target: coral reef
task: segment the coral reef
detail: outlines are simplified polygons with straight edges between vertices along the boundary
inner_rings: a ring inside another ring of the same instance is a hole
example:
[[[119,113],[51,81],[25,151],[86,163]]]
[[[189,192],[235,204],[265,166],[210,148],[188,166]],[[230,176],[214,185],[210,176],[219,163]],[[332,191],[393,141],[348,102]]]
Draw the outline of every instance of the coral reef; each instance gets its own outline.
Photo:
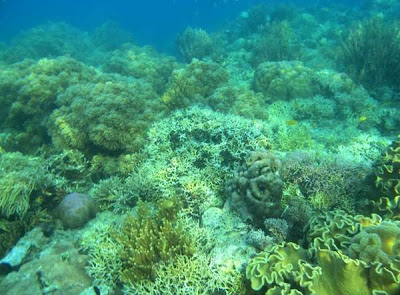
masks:
[[[188,27],[171,43],[166,34],[151,41],[160,51],[176,54],[169,56],[141,43],[143,36],[138,29],[135,39],[112,21],[86,32],[64,23],[47,23],[24,31],[8,44],[0,43],[0,230],[0,294],[138,294],[142,295],[181,294],[239,295],[250,294],[389,294],[400,295],[400,137],[396,140],[400,126],[399,4],[389,0],[368,0],[353,6],[332,1],[319,1],[318,5],[272,4],[247,7],[246,1],[212,1],[209,12],[219,14],[226,9],[243,7],[235,20],[226,22],[213,31],[209,24],[197,23],[207,29]],[[195,24],[200,16],[200,1],[193,1]]]
[[[250,153],[241,167],[236,171],[232,180],[228,183],[227,190],[230,195],[230,203],[233,209],[237,210],[241,215],[243,219],[256,223],[264,218],[279,217],[282,212],[281,201],[282,196],[283,182],[280,176],[280,170],[281,164],[279,159],[271,153],[265,150],[260,150]]]

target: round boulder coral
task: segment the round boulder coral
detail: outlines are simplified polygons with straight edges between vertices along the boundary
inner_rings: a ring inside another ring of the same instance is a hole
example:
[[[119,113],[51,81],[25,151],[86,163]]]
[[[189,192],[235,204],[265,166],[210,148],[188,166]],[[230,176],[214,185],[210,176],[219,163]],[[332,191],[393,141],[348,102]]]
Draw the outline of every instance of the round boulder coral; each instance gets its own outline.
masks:
[[[73,229],[78,228],[82,226],[89,220],[95,216],[98,211],[98,208],[94,200],[88,195],[74,192],[65,196],[59,205],[57,209],[57,214],[60,219],[65,227]]]

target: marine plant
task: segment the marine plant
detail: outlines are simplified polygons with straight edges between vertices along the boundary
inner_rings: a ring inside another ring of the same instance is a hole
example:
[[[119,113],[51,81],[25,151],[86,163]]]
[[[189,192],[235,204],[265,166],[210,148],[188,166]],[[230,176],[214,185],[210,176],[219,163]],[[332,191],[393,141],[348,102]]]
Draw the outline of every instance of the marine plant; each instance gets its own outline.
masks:
[[[382,17],[378,16],[360,23],[343,37],[342,46],[343,61],[346,71],[358,82],[362,83],[365,87],[372,88],[379,86],[388,86],[398,88],[400,72],[400,44],[399,29],[395,24],[388,22]]]

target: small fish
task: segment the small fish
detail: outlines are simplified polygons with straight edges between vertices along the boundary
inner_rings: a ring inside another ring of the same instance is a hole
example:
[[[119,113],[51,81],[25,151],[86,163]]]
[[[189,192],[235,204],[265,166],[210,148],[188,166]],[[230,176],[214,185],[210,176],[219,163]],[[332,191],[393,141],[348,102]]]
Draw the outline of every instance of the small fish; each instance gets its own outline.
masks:
[[[293,119],[289,120],[286,121],[286,125],[290,126],[294,126],[298,124],[298,121]]]
[[[359,122],[363,122],[367,120],[367,117],[365,116],[360,116],[359,118]]]

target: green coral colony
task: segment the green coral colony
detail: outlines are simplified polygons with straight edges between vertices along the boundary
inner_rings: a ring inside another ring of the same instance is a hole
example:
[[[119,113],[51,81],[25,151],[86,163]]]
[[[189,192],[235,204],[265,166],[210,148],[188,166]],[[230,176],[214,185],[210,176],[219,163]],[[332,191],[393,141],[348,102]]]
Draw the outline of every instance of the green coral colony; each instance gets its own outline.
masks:
[[[175,38],[180,57],[166,56],[149,47],[132,44],[128,35],[111,22],[91,33],[83,32],[64,23],[49,23],[23,32],[11,46],[0,46],[0,250],[1,261],[0,294],[96,294],[185,294],[276,294],[331,295],[400,294],[400,27],[396,15],[400,9],[396,1],[372,0],[358,12],[339,5],[305,8],[283,4],[272,6],[261,4],[250,8],[219,30],[210,33],[201,28],[188,27]],[[53,257],[61,257],[66,273],[80,274],[79,283],[58,283],[44,268]],[[68,254],[52,255],[62,239],[70,248]],[[22,251],[21,241],[32,236],[43,242],[31,241],[30,247]],[[30,282],[27,274],[34,265],[38,269]],[[29,293],[24,293],[24,282],[29,282]],[[15,254],[24,256],[15,263]]]

